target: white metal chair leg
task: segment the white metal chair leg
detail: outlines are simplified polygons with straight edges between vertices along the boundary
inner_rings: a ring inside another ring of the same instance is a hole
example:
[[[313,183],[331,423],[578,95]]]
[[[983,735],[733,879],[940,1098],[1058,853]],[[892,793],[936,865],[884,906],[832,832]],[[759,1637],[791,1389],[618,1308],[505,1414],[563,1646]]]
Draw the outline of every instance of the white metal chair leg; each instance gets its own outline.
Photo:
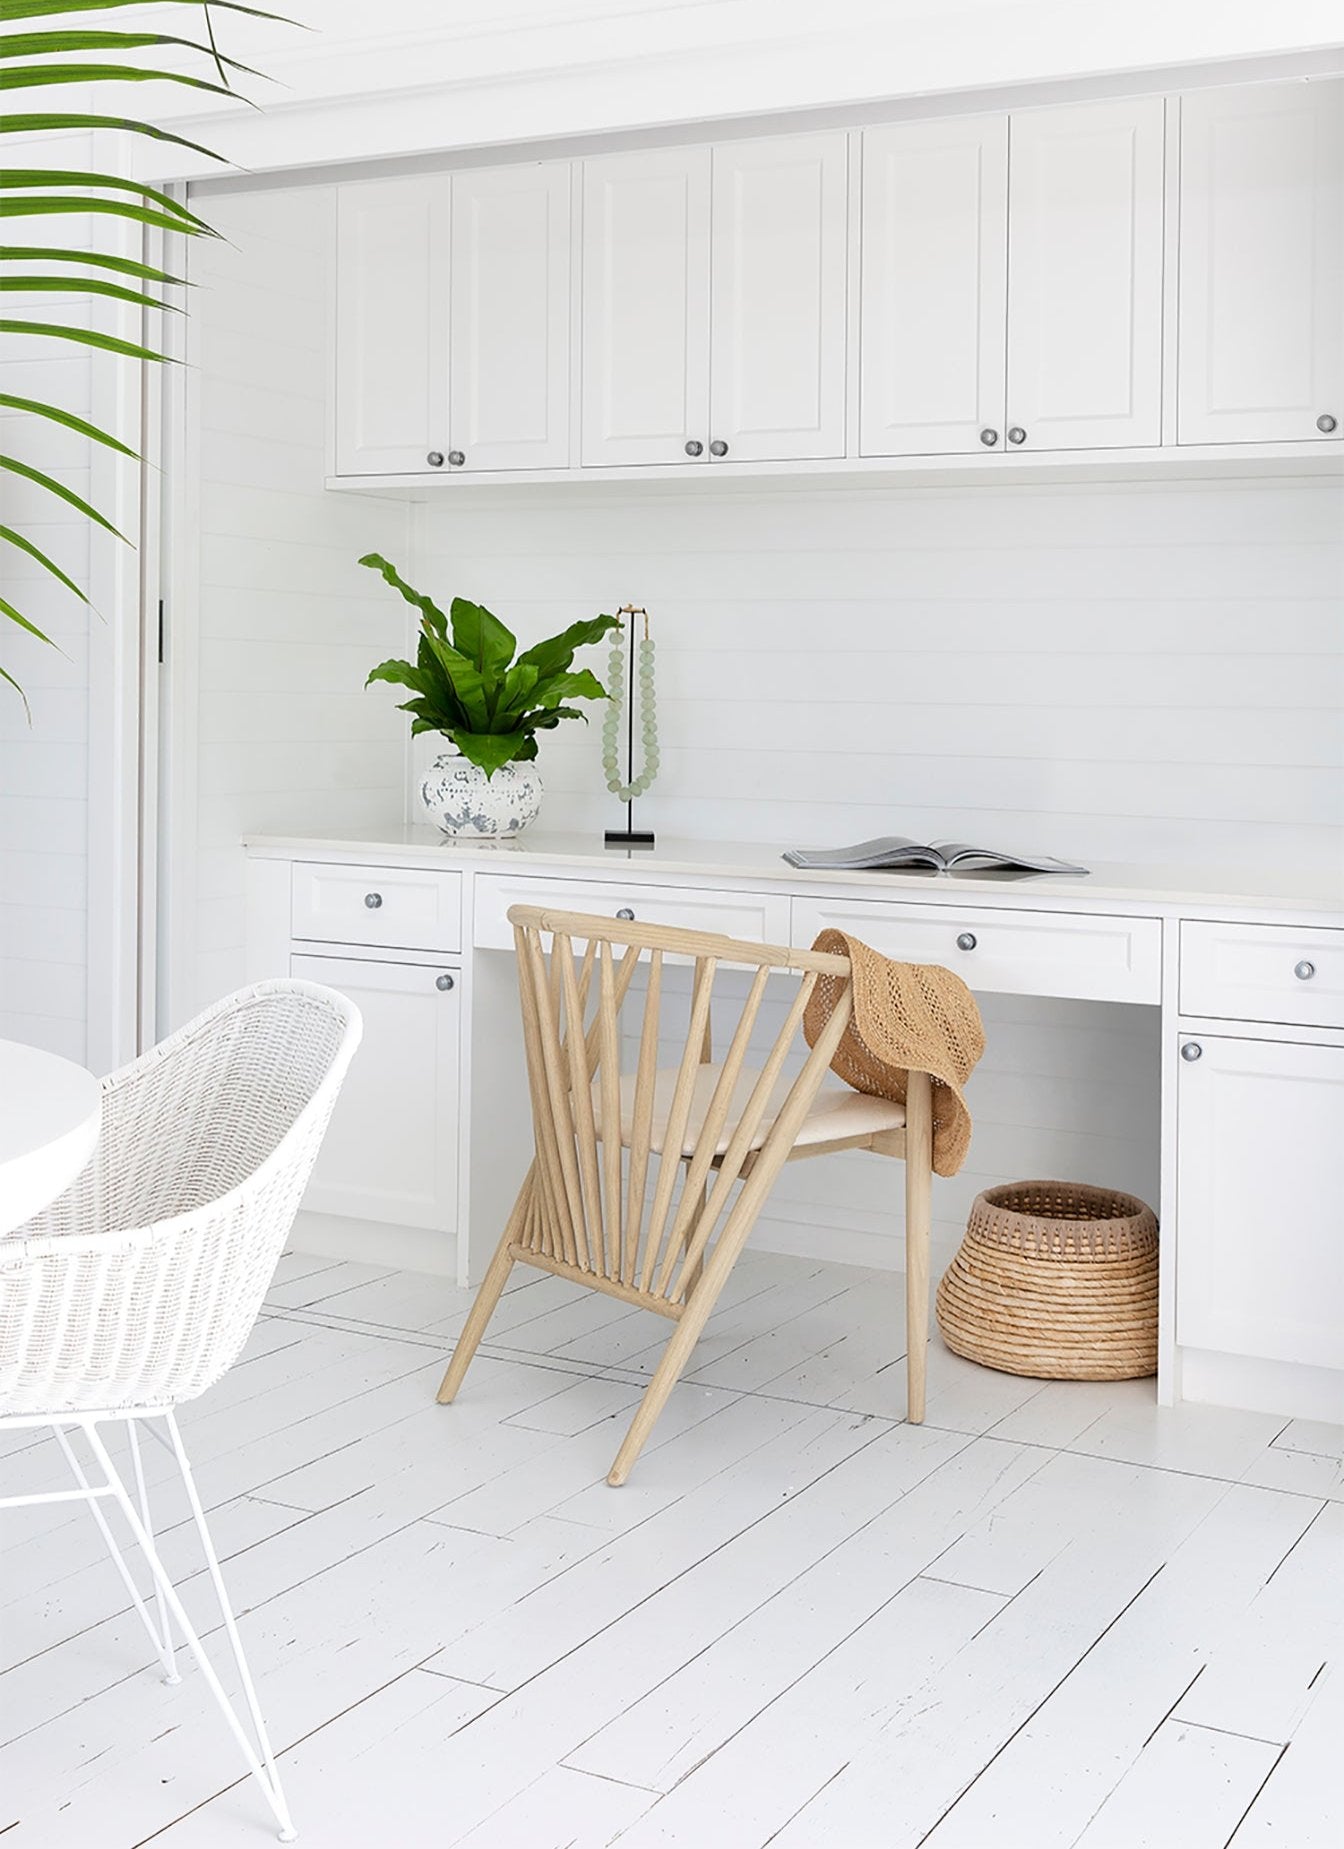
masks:
[[[139,1506],[145,1529],[153,1541],[153,1530],[136,1420],[132,1419],[125,1422],[131,1452]],[[155,1582],[154,1592],[163,1646],[162,1654],[166,1670],[166,1682],[170,1685],[179,1685],[181,1680],[176,1668],[174,1643],[166,1605],[161,1589]]]
[[[279,1826],[279,1840],[289,1843],[297,1836],[284,1796],[217,1558],[174,1417],[170,1411],[165,1418],[205,1556],[260,1751],[251,1742],[158,1555],[152,1539],[111,1458],[94,1421],[81,1422],[88,1443],[151,1570],[155,1584],[226,1721]]]
[[[63,1429],[57,1424],[52,1429],[69,1466],[103,1538],[105,1545],[165,1672],[165,1679],[171,1684],[179,1683],[164,1605],[156,1583],[154,1589],[159,1611],[162,1634],[156,1626],[136,1585],[125,1557],[100,1506],[100,1492],[91,1484]]]

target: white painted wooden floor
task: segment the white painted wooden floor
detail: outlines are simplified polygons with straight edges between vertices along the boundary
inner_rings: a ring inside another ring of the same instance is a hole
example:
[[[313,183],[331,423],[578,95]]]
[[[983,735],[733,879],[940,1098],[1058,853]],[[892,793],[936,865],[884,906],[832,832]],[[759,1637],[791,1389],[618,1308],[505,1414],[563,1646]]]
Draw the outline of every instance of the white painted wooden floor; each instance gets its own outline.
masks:
[[[976,1369],[934,1347],[927,1425],[903,1426],[899,1279],[760,1254],[746,1259],[628,1487],[612,1492],[601,1481],[665,1329],[641,1312],[520,1269],[455,1408],[431,1400],[468,1298],[441,1280],[288,1256],[244,1362],[183,1418],[303,1840],[314,1849],[672,1849],[1307,1849],[1344,1840],[1339,1776],[1344,1725],[1344,1508],[1340,1431],[1266,1416],[1154,1406],[1151,1384],[1045,1385]],[[176,1690],[162,1686],[85,1510],[7,1514],[0,1601],[0,1833],[5,1849],[207,1849],[272,1841],[268,1820],[194,1668]],[[12,1487],[58,1487],[61,1460],[45,1445],[3,1459]],[[183,1574],[197,1567],[180,1524],[164,1547]],[[200,1576],[185,1589],[193,1610],[208,1609]]]

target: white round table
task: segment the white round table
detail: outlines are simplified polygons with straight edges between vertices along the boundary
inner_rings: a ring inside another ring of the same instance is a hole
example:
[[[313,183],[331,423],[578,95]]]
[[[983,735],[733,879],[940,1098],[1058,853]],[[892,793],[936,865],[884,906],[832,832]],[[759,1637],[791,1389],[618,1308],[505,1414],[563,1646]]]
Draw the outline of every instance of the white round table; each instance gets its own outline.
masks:
[[[20,1043],[0,1039],[0,1236],[22,1223],[61,1193],[84,1167],[97,1142],[100,1124],[100,1083],[90,1072],[66,1059]]]

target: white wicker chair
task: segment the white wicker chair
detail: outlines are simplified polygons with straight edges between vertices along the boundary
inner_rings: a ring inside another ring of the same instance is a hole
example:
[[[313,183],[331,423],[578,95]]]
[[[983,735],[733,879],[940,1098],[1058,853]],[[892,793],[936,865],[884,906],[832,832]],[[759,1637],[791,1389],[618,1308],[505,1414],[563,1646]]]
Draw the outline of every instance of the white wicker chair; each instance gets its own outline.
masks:
[[[4,1498],[0,1508],[86,1500],[169,1681],[177,1682],[170,1616],[195,1658],[287,1841],[294,1832],[173,1408],[205,1391],[231,1366],[248,1337],[293,1220],[361,1030],[359,1012],[343,996],[313,983],[280,980],[254,985],[216,1004],[147,1054],[103,1081],[101,1137],[94,1156],[74,1184],[42,1213],[0,1240],[0,1430],[51,1427],[74,1477],[74,1489]],[[255,1733],[254,1745],[220,1683],[155,1548],[138,1440],[140,1424],[171,1451],[183,1480]],[[107,1497],[117,1504],[151,1572],[158,1621],[152,1618],[100,1504]],[[134,1502],[98,1428],[111,1420],[126,1425],[136,1490]],[[92,1483],[64,1428],[80,1429],[103,1480]]]

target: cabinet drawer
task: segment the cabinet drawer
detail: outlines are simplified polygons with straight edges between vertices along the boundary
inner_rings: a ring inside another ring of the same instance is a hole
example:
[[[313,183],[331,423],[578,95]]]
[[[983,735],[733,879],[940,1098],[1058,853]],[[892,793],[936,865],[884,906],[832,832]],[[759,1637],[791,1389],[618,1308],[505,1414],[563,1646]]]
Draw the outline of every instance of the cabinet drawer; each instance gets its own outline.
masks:
[[[455,952],[461,948],[461,876],[458,872],[331,864],[295,863],[292,873],[291,928],[294,939],[437,952]]]
[[[708,891],[609,881],[578,881],[546,878],[479,876],[475,877],[474,942],[477,947],[512,950],[514,946],[513,928],[506,915],[510,907],[519,904],[611,917],[626,909],[639,921],[722,934],[752,941],[784,944],[788,942],[789,902],[787,894]]]
[[[1344,930],[1331,928],[1258,925],[1187,921],[1180,926],[1180,1008],[1184,1014],[1307,1026],[1344,1027]]]
[[[893,959],[946,966],[960,975],[973,990],[1157,1004],[1160,1000],[1161,928],[1158,920],[1081,914],[978,909],[970,907],[797,898],[793,902],[792,942],[808,947],[822,929],[833,928],[849,933]]]

